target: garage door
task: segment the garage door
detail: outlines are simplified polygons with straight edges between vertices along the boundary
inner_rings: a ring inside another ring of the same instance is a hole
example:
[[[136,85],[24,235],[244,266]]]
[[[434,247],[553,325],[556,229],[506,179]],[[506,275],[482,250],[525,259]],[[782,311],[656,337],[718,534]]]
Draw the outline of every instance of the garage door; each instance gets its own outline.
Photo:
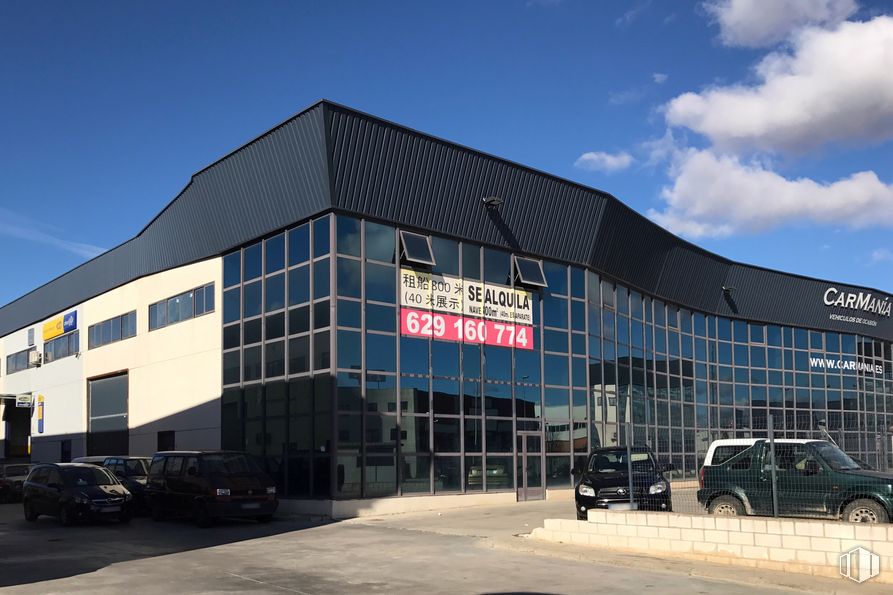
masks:
[[[87,448],[89,456],[108,455],[129,455],[128,408],[128,373],[124,374],[88,381],[89,421],[88,425]]]

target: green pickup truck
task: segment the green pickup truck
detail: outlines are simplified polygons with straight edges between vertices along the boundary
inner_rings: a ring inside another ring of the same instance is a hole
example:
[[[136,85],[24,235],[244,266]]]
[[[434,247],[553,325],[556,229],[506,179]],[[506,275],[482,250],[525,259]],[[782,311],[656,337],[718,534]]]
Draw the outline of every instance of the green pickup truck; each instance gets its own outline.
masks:
[[[864,469],[831,442],[818,440],[775,443],[776,490],[779,516],[842,519],[851,522],[888,523],[893,516],[893,474]],[[773,516],[772,471],[769,442],[760,439],[750,447],[720,464],[701,467],[697,500],[712,514],[728,516],[756,515]]]

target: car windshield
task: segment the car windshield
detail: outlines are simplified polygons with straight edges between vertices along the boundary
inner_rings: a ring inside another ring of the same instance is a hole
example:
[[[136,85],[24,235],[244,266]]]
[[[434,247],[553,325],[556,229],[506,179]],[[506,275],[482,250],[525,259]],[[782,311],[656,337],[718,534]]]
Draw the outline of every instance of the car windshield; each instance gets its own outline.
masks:
[[[62,469],[62,472],[66,485],[80,487],[86,486],[107,485],[114,485],[116,482],[108,472],[104,468],[98,467],[70,467]]]
[[[835,471],[844,470],[856,470],[861,469],[861,466],[836,446],[827,442],[818,442],[812,444],[823,460]]]
[[[626,473],[628,469],[627,454],[625,450],[613,450],[595,453],[591,457],[589,465],[589,471],[593,473]],[[633,471],[652,471],[654,467],[651,456],[646,452],[631,452],[631,461]]]
[[[146,462],[142,459],[130,459],[124,461],[126,473],[127,477],[138,477],[147,475]]]
[[[24,476],[28,475],[30,468],[26,465],[20,465],[14,466],[13,465],[5,467],[5,474],[7,477],[20,476]]]
[[[202,457],[204,469],[208,474],[241,475],[259,473],[263,471],[257,462],[253,459],[241,453],[225,453],[221,454],[216,454],[206,455]]]

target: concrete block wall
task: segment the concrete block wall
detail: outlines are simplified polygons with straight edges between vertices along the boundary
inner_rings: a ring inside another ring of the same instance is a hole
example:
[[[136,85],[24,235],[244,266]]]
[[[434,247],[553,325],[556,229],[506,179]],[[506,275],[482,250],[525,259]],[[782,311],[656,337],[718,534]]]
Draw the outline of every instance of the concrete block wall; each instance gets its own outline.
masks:
[[[850,524],[841,522],[764,518],[737,518],[687,515],[672,513],[589,511],[587,521],[547,519],[544,527],[535,529],[531,536],[535,539],[703,561],[829,577],[839,578],[840,555],[860,546],[880,556],[880,574],[870,581],[893,584],[893,525]]]

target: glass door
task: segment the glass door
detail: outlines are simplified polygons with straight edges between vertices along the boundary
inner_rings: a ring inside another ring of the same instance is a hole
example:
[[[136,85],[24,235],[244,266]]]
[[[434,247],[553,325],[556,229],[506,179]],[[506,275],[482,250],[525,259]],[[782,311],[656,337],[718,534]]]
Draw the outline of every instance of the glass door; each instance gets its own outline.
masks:
[[[517,497],[519,501],[536,500],[542,500],[545,496],[545,491],[543,483],[542,464],[542,439],[539,433],[518,433],[517,440]]]

